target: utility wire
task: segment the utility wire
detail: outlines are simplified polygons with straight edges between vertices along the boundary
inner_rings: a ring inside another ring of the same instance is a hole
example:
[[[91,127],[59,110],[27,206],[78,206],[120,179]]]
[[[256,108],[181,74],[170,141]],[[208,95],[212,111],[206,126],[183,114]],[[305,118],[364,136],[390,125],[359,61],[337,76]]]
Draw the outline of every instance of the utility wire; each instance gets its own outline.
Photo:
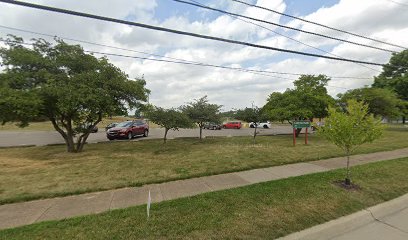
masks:
[[[178,64],[187,65],[192,65],[199,66],[212,67],[224,69],[240,71],[241,72],[245,72],[253,74],[266,76],[281,79],[294,81],[298,79],[296,79],[283,77],[262,73],[264,72],[268,73],[268,71],[260,71],[248,69],[231,67],[217,65],[207,64],[197,64],[190,62],[176,61],[160,59],[147,58],[147,57],[132,56],[120,54],[101,52],[97,51],[85,50],[83,51],[89,53],[94,54],[98,54],[106,56],[122,57],[135,59],[152,61]],[[35,44],[31,43],[30,43],[0,39],[0,41],[5,42],[11,42],[20,44],[25,45],[32,46]],[[325,85],[328,87],[343,89],[349,90],[351,88],[339,87],[340,86]],[[349,78],[349,77],[337,77],[340,78]],[[354,77],[350,77],[352,80],[353,78]],[[364,78],[359,78],[362,79]]]
[[[291,50],[272,47],[234,40],[200,34],[188,32],[167,28],[157,26],[134,22],[118,19],[75,11],[47,6],[24,2],[11,0],[0,0],[0,2],[16,5],[43,10],[60,13],[77,16],[111,22],[139,27],[158,31],[174,33],[175,34],[190,36],[203,39],[207,39],[222,42],[247,46],[251,47],[295,54],[303,55],[306,56],[317,57],[335,60],[347,62],[352,62],[365,64],[372,65],[382,66],[385,64],[357,60],[344,58],[340,58],[327,56],[305,52]]]
[[[318,33],[308,31],[276,23],[247,16],[230,12],[219,9],[206,6],[194,3],[181,0],[172,0],[172,1],[181,3],[198,7],[218,12],[235,16],[245,18],[251,20],[268,24],[300,32],[312,35],[339,41],[347,43],[364,47],[370,48],[387,52],[396,53],[396,51],[391,50],[373,46],[355,42],[339,38],[326,35]]]
[[[395,4],[397,4],[403,6],[408,7],[408,4],[395,1],[391,0],[386,0]]]
[[[84,50],[84,52],[94,54],[98,54],[102,55],[119,57],[137,59],[141,60],[145,60],[159,62],[173,63],[175,64],[190,65],[207,67],[211,67],[223,69],[232,70],[254,74],[278,78],[288,80],[298,80],[293,78],[287,78],[274,75],[270,75],[273,74],[296,75],[306,75],[304,74],[288,73],[257,70],[235,67],[224,66],[218,65],[201,63],[197,62],[188,62],[180,58],[181,61],[168,60],[164,59],[159,59],[137,56],[133,56],[121,54],[96,51],[88,50]],[[9,42],[32,46],[35,44],[31,43],[6,40],[1,38],[0,41],[5,42]],[[370,78],[365,78],[343,77],[334,77],[326,76],[331,78],[352,79],[372,79]]]
[[[351,35],[357,37],[373,41],[391,46],[398,47],[398,48],[407,49],[407,48],[400,45],[395,44],[372,38],[364,36],[360,34],[354,33],[336,28],[332,27],[316,22],[308,20],[298,17],[280,12],[275,10],[252,4],[243,1],[237,0],[230,0],[232,1],[243,4],[248,6],[257,8],[272,12],[280,15],[298,20],[304,22],[322,27],[328,29],[332,30]],[[399,4],[402,4],[391,0],[386,0]]]
[[[58,38],[77,42],[89,44],[99,46],[126,51],[139,53],[152,56],[160,57],[168,59],[180,61],[188,63],[192,63],[197,65],[208,66],[227,68],[234,70],[245,70],[253,72],[272,74],[288,75],[292,75],[297,76],[308,75],[305,73],[296,73],[282,72],[274,71],[260,70],[244,68],[232,67],[228,67],[217,65],[210,64],[199,62],[178,58],[168,57],[163,55],[150,53],[141,51],[114,46],[76,39],[67,37],[63,37],[55,35],[26,30],[0,25],[0,29],[1,28],[33,34],[54,38]],[[357,77],[339,76],[333,76],[325,75],[328,77],[335,79],[358,79],[367,80],[372,78]],[[6,42],[8,41],[0,38],[0,41]],[[27,43],[27,45],[33,45],[28,43]],[[152,58],[146,58],[148,60]],[[19,42],[14,42],[17,43]]]
[[[259,27],[272,32],[278,35],[286,38],[296,42],[303,45],[314,49],[325,53],[333,56],[341,58],[341,56],[334,54],[330,52],[314,46],[308,44],[301,41],[297,40],[296,39],[280,33],[272,29],[256,23],[246,20],[242,18],[231,15],[228,16],[232,16],[230,17],[237,19],[246,23],[248,23]],[[381,72],[382,71],[364,65],[359,63],[355,63],[363,67],[377,72]],[[207,6],[205,5],[193,0],[190,0],[190,1],[203,6]]]

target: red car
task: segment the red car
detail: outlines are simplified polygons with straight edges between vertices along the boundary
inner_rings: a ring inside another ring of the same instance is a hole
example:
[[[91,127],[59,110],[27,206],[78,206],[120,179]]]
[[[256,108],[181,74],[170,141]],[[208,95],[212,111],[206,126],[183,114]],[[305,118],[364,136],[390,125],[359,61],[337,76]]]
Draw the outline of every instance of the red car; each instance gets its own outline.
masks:
[[[135,121],[130,121],[122,122],[118,124],[114,127],[107,130],[106,134],[108,139],[111,140],[122,138],[125,138],[129,139],[129,140],[138,135],[142,135],[147,138],[149,131],[149,127],[147,123],[143,120],[133,120]]]
[[[228,129],[226,128],[236,129],[240,129],[242,126],[241,122],[228,122],[223,124],[223,128]]]

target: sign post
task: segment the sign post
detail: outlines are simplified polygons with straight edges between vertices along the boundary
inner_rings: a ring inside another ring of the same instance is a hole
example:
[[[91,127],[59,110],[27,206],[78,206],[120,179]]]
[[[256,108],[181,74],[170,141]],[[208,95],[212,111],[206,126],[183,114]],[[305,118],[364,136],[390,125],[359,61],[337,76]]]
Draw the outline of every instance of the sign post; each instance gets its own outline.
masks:
[[[306,128],[305,137],[305,142],[306,146],[308,142],[307,136],[308,132],[308,129],[311,125],[310,121],[306,120],[302,120],[300,121],[294,121],[293,124],[293,144],[295,147],[296,143],[296,129],[299,128]]]

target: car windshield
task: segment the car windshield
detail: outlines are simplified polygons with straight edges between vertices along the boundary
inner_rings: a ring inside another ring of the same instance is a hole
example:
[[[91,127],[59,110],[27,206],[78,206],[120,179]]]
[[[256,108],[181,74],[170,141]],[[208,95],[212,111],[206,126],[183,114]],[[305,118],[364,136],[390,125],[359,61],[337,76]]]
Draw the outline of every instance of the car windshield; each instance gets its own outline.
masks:
[[[130,127],[132,124],[132,122],[122,122],[120,123],[119,123],[115,126],[118,127]]]

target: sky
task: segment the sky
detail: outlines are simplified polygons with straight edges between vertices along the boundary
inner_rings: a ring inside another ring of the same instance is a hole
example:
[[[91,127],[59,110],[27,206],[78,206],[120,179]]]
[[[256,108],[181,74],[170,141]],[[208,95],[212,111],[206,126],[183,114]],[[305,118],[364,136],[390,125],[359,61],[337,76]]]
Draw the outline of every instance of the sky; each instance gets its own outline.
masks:
[[[271,92],[282,92],[289,88],[293,88],[293,81],[297,79],[298,75],[264,74],[256,74],[228,69],[178,64],[148,60],[155,59],[167,60],[174,58],[221,66],[279,72],[310,74],[324,74],[331,77],[327,87],[329,94],[335,96],[350,89],[363,87],[372,84],[373,78],[381,72],[381,66],[371,66],[292,54],[232,44],[218,42],[112,23],[32,9],[0,3],[0,37],[4,38],[9,34],[21,36],[27,41],[41,37],[52,42],[50,37],[8,29],[15,28],[62,37],[106,45],[102,46],[80,43],[86,50],[148,58],[139,59],[109,56],[110,61],[128,74],[131,79],[143,77],[147,82],[146,87],[151,90],[149,101],[155,105],[168,108],[180,106],[206,95],[210,102],[222,105],[224,111],[256,105],[262,107]],[[85,0],[33,0],[29,2],[136,22],[273,47],[379,63],[387,63],[392,53],[310,35],[262,23],[263,28],[224,14],[168,0]],[[368,37],[403,46],[408,46],[408,0],[399,0],[400,4],[386,0],[310,0],[306,1],[290,0],[241,0],[246,2]],[[201,4],[267,21],[377,47],[384,48],[398,52],[402,49],[309,24],[264,10],[248,6],[229,0],[193,0]],[[79,44],[79,42],[66,40],[70,44]],[[127,50],[115,49],[107,46],[122,48]],[[96,58],[104,55],[95,54]]]

